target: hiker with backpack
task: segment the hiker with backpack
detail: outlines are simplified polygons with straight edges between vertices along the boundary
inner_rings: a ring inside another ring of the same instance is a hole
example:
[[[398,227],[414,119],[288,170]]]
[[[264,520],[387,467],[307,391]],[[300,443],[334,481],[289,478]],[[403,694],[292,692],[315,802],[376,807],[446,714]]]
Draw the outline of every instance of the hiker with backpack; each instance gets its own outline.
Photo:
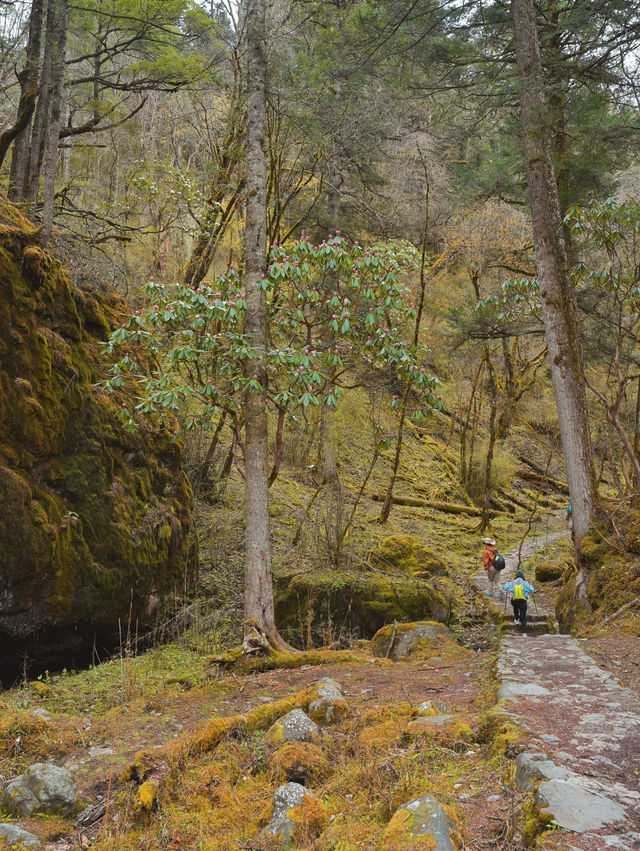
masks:
[[[503,591],[511,595],[511,602],[514,613],[514,624],[519,622],[521,627],[521,633],[523,637],[527,636],[526,630],[527,624],[527,599],[530,594],[534,594],[534,588],[525,580],[523,570],[517,569],[514,580],[507,581],[504,586]],[[499,596],[502,597],[502,590]]]
[[[490,538],[483,538],[482,542],[485,546],[483,554],[483,565],[486,572],[489,584],[488,596],[493,596],[495,588],[500,576],[500,571],[504,568],[505,564],[504,558],[497,550],[496,545],[496,541]]]

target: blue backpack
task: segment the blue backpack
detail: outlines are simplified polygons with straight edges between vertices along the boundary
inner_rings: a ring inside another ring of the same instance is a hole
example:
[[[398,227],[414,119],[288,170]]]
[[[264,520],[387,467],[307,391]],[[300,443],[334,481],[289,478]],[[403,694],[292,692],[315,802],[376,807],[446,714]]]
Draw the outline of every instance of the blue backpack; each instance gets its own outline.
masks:
[[[496,551],[493,562],[493,568],[497,571],[502,571],[505,567],[505,559],[500,553]]]

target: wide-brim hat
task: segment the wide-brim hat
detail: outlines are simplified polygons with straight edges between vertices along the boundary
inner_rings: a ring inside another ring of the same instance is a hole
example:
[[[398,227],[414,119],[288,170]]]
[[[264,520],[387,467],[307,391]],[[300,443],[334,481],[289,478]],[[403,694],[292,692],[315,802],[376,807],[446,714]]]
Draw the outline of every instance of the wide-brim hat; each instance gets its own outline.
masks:
[[[493,539],[486,537],[481,540],[483,544],[495,546],[497,542]]]

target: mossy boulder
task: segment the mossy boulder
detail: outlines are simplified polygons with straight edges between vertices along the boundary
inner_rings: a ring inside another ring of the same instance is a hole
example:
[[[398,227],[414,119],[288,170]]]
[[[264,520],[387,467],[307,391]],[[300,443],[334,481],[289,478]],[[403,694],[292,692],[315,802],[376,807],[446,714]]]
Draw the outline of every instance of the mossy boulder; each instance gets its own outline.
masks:
[[[316,723],[310,719],[302,709],[296,708],[277,720],[265,734],[265,741],[275,745],[291,742],[314,742],[321,738],[320,729]]]
[[[443,643],[454,642],[453,638],[448,628],[441,623],[429,621],[410,623],[402,623],[384,626],[373,636],[371,643],[372,652],[375,656],[389,658],[396,662],[401,659],[428,656],[441,652]]]
[[[539,582],[549,582],[554,581],[562,577],[564,570],[564,566],[561,564],[556,564],[548,562],[543,562],[535,566],[535,579]]]
[[[309,742],[296,742],[285,743],[277,750],[272,759],[272,764],[280,778],[285,780],[304,784],[314,784],[330,773],[330,763],[319,746]]]
[[[443,806],[428,793],[419,798],[408,802],[398,809],[385,829],[380,846],[381,851],[400,851],[404,849],[414,851],[454,851],[461,846],[462,842],[456,815],[452,809]]]
[[[336,571],[327,569],[298,571],[290,569],[277,568],[274,574],[276,619],[280,632],[293,643],[306,639],[309,623],[314,640],[325,645],[342,633],[369,638],[386,624],[427,619],[449,624],[460,591],[448,577],[440,576],[427,580],[396,573],[387,574],[374,569]]]
[[[421,577],[444,576],[449,573],[448,565],[427,548],[422,542],[413,536],[405,534],[387,537],[374,549],[369,554],[369,560],[376,568],[388,572],[398,572],[407,576]]]
[[[74,288],[62,264],[35,244],[35,230],[5,201],[0,201],[0,504],[0,537],[3,549],[0,565],[0,677],[13,677],[26,658],[36,668],[70,665],[90,658],[93,644],[99,652],[118,641],[118,625],[153,623],[163,593],[184,582],[192,496],[181,466],[181,449],[169,436],[142,427],[138,433],[128,433],[120,418],[118,401],[97,389],[103,371],[98,356],[99,345],[126,307],[120,299]]]

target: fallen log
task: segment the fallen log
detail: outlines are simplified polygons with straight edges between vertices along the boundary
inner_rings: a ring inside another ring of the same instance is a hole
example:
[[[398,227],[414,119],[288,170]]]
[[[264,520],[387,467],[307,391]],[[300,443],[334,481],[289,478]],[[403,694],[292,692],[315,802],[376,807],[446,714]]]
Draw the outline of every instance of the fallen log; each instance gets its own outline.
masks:
[[[542,486],[546,486],[557,492],[568,495],[569,493],[568,485],[547,475],[528,470],[518,470],[515,475],[519,478],[535,483]]]
[[[430,508],[446,513],[455,514],[467,514],[473,516],[482,516],[482,509],[478,507],[440,501],[427,500],[406,496],[394,496],[392,500],[394,504],[404,506]],[[368,495],[371,500],[382,502],[387,497],[384,495],[373,493]],[[490,514],[493,515],[507,513],[503,511],[491,510]]]

